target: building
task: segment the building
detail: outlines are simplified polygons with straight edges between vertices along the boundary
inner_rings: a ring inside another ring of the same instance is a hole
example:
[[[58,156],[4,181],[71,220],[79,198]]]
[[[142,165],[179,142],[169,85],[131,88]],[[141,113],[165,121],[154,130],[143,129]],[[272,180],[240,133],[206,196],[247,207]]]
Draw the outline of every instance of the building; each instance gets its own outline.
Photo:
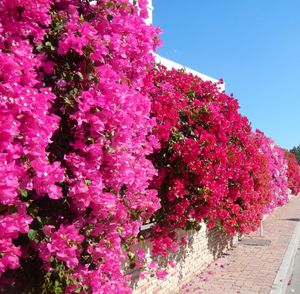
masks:
[[[202,79],[206,81],[211,81],[214,83],[218,82],[218,80],[204,74],[192,69],[168,59],[157,54],[155,54],[156,60],[157,62],[162,64],[168,68],[169,69],[175,68],[176,69],[184,69],[187,73],[191,73],[194,75],[198,76]],[[152,24],[153,22],[153,12],[154,8],[152,4],[152,0],[148,0],[148,13],[149,17],[146,21],[147,24]],[[225,90],[225,84],[224,84],[220,86],[220,90]]]

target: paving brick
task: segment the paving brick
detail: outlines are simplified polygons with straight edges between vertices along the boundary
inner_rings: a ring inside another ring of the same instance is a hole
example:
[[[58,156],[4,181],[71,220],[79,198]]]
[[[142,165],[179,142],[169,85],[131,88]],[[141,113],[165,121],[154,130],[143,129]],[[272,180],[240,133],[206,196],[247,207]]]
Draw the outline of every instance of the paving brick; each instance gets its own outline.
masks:
[[[201,272],[202,279],[192,279],[188,287],[182,288],[178,293],[194,293],[217,294],[221,293],[238,294],[268,294],[275,278],[277,271],[281,264],[283,257],[295,228],[296,223],[288,219],[300,218],[300,197],[296,197],[291,199],[289,203],[283,207],[279,208],[264,221],[264,239],[272,241],[269,246],[249,246],[238,244],[236,248],[228,253],[229,254],[215,262]],[[259,239],[259,231],[243,237],[245,238]],[[189,292],[191,289],[203,289],[204,292]]]

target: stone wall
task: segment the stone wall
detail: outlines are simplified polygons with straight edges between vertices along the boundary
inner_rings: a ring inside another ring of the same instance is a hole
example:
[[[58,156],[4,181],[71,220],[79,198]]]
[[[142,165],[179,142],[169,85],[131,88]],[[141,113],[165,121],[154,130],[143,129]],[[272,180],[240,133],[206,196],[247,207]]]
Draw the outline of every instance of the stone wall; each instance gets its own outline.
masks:
[[[199,272],[216,259],[235,245],[237,241],[237,237],[232,238],[221,232],[216,229],[211,230],[207,230],[204,223],[200,231],[191,231],[187,232],[183,231],[178,231],[178,238],[185,237],[187,241],[187,244],[181,245],[179,249],[172,257],[176,264],[175,268],[171,268],[168,270],[169,274],[165,280],[158,280],[155,276],[143,279],[139,279],[139,272],[135,271],[131,273],[131,277],[133,292],[134,294],[177,293],[182,285],[186,282],[192,279],[193,275]],[[150,243],[146,240],[142,246],[143,246],[147,253],[147,263],[152,262]],[[158,261],[159,264],[167,263],[165,259],[161,258]]]

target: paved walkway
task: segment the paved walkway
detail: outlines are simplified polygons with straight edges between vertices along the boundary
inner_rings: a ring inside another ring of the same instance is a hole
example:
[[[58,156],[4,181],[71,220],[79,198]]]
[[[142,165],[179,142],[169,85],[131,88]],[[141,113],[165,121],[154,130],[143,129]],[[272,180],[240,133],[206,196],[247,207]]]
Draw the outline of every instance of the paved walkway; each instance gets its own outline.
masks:
[[[300,293],[300,243],[298,246],[297,254],[295,258],[295,263],[293,269],[292,275],[287,287],[286,294],[290,294],[293,293],[295,294]]]
[[[268,246],[254,246],[244,245],[239,242],[235,248],[209,266],[203,271],[198,273],[191,282],[183,286],[180,293],[223,294],[268,294],[270,291],[277,272],[280,266],[298,220],[300,217],[300,197],[294,197],[288,204],[283,207],[277,208],[264,222],[264,238],[259,237],[259,231],[243,238],[246,239],[263,239],[272,241]]]

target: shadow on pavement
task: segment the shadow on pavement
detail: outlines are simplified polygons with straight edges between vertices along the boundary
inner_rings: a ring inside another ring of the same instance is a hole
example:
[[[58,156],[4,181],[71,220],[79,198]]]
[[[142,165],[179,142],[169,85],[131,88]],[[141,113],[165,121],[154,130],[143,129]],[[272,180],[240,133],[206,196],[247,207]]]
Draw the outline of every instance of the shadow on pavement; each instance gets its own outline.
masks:
[[[286,219],[282,219],[280,220],[285,220],[299,222],[300,220],[300,218],[288,218]]]

